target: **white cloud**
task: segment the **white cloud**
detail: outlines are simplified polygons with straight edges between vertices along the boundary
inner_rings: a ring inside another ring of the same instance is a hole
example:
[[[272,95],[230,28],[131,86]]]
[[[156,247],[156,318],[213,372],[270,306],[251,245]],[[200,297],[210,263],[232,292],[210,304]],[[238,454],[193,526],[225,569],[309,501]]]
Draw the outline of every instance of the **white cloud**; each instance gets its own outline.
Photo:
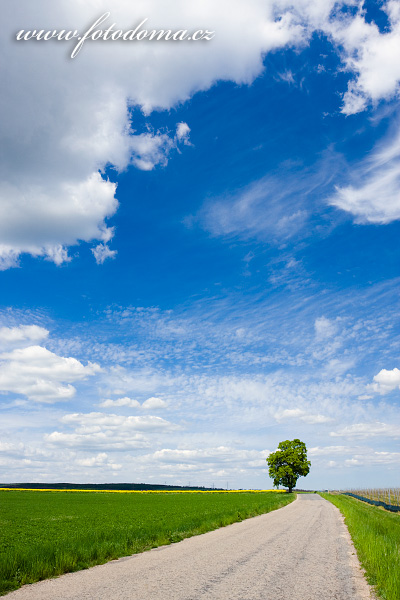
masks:
[[[346,359],[333,358],[328,361],[324,367],[323,372],[331,378],[339,376],[351,371],[352,368],[356,365],[357,359],[354,355]]]
[[[357,89],[354,83],[349,83],[348,89],[345,93],[343,97],[344,101],[344,105],[342,109],[342,112],[347,115],[354,114],[364,111],[367,108],[368,100],[364,93],[361,90]]]
[[[0,441],[0,452],[3,453],[7,453],[14,456],[19,456],[23,453],[25,448],[23,443],[18,443],[17,444],[10,442],[6,442]]]
[[[32,400],[51,403],[60,400],[70,399],[75,395],[76,389],[70,384],[85,379],[101,370],[99,365],[90,362],[85,366],[73,357],[66,358],[61,357],[40,346],[27,346],[29,347],[14,350],[0,354],[0,391],[21,394]]]
[[[101,452],[94,456],[76,459],[76,464],[81,466],[95,468],[106,465],[111,467],[114,470],[120,470],[122,467],[122,465],[113,463],[105,452]]]
[[[382,4],[382,9],[387,13],[389,20],[389,27],[387,31],[381,33],[374,22],[367,23],[361,11],[355,18],[338,19],[328,24],[327,31],[331,33],[333,39],[342,49],[342,59],[348,71],[355,74],[355,78],[350,81],[348,90],[344,97],[343,113],[347,115],[354,114],[365,109],[370,102],[375,104],[382,99],[390,99],[398,95],[400,76],[400,64],[394,59],[400,53],[400,21],[397,0],[391,0]]]
[[[338,327],[337,322],[333,320],[328,319],[323,316],[316,319],[314,324],[316,335],[317,341],[323,341],[332,337],[337,333]]]
[[[156,165],[160,165],[165,166],[168,161],[168,155],[174,144],[172,139],[166,134],[162,134],[154,135],[150,133],[146,133],[133,136],[130,141],[130,147],[132,154],[132,163],[141,170],[148,171],[153,170]]]
[[[4,327],[0,328],[0,346],[10,348],[18,346],[20,348],[24,346],[28,346],[46,340],[49,334],[48,330],[39,326],[33,325],[22,325],[14,327]]]
[[[0,269],[15,266],[21,253],[28,253],[36,257],[43,256],[59,265],[69,259],[65,246],[75,245],[80,241],[100,240],[106,242],[112,237],[113,231],[105,225],[105,218],[112,216],[119,205],[114,197],[116,185],[101,178],[100,173],[92,173],[85,179],[80,181],[69,178],[68,181],[56,182],[47,181],[45,176],[38,182],[31,180],[24,185],[24,176],[10,184],[5,177],[0,184],[0,238],[2,243],[0,247]]]
[[[214,443],[227,445],[233,439],[245,439],[246,443],[263,444],[261,432],[268,426],[278,435],[300,437],[304,435],[316,437],[329,434],[333,423],[344,425],[351,419],[378,418],[379,414],[375,410],[370,416],[371,410],[365,403],[357,401],[357,396],[366,389],[364,381],[358,381],[349,376],[345,378],[337,377],[331,381],[317,368],[305,366],[293,370],[279,369],[266,375],[263,366],[252,373],[251,377],[244,374],[221,375],[208,373],[199,374],[190,367],[182,372],[183,365],[175,377],[172,371],[162,372],[167,384],[157,381],[157,388],[175,416],[179,414],[179,422],[187,423],[191,434],[183,433],[172,437],[177,443],[182,444],[182,438],[195,444],[190,438],[194,433],[207,430],[215,436]],[[127,368],[121,374],[125,380],[118,382],[114,373],[112,377],[112,387],[120,385],[127,393],[139,398],[143,396],[143,391],[135,387],[143,375]],[[107,390],[109,373],[105,373],[100,386]],[[146,370],[146,379],[152,381],[152,372]],[[160,369],[155,365],[154,373],[159,375]],[[199,438],[200,449],[204,442]],[[254,435],[247,435],[248,431],[253,431]]]
[[[354,215],[357,223],[367,223],[386,224],[400,219],[400,132],[398,129],[396,135],[378,144],[368,156],[354,168],[351,174],[352,184],[336,188],[336,193],[328,200],[331,204]]]
[[[201,449],[192,447],[184,448],[165,448],[158,450],[151,454],[141,456],[138,460],[139,464],[152,464],[163,468],[167,467],[179,472],[192,470],[200,474],[204,471],[210,471],[221,476],[228,476],[242,470],[242,471],[262,468],[266,469],[266,459],[270,452],[269,450],[260,450],[239,449],[228,446],[219,446],[217,447],[209,447]]]
[[[253,183],[235,195],[219,198],[215,198],[205,203],[198,216],[200,223],[215,236],[238,237],[242,239],[256,238],[271,241],[284,241],[299,233],[304,227],[308,219],[307,211],[302,206],[302,202],[305,198],[302,186],[305,182],[295,181],[288,177],[283,187],[281,180],[269,176]],[[313,186],[309,181],[309,187]]]
[[[385,394],[397,388],[400,388],[400,370],[397,368],[395,368],[391,370],[382,369],[373,379],[374,383],[369,386],[369,390],[370,389],[381,394]]]
[[[55,431],[45,436],[47,442],[57,445],[84,449],[88,448],[106,450],[118,450],[147,447],[149,445],[148,436],[154,434],[175,431],[179,428],[172,423],[156,416],[125,416],[95,412],[85,414],[81,413],[66,414],[61,420],[62,425],[73,428],[72,433]]]
[[[326,423],[332,421],[332,418],[319,414],[307,414],[304,410],[297,408],[293,409],[286,409],[276,412],[274,416],[278,422],[283,421],[289,419],[296,419],[304,422],[310,424],[319,424]]]
[[[112,259],[116,257],[117,251],[115,250],[111,250],[107,244],[100,244],[91,250],[95,258],[97,264],[103,264],[108,258]]]
[[[92,453],[84,450],[79,452],[53,446],[38,447],[37,444],[10,443],[0,443],[0,466],[8,481],[29,481],[33,482],[52,481],[60,482],[59,473],[62,472],[67,480],[84,482],[93,481],[93,477],[107,477],[115,475],[121,470],[122,465],[117,463],[104,452]]]
[[[154,410],[161,409],[167,407],[167,403],[163,400],[160,398],[155,397],[151,397],[149,398],[143,402],[142,407],[143,408],[147,410]]]
[[[115,400],[109,399],[107,399],[103,401],[98,405],[101,407],[107,408],[110,407],[123,407],[136,408],[140,408],[140,404],[137,400],[129,398],[130,397],[123,397]]]
[[[376,451],[372,449],[365,450],[361,453],[355,454],[350,458],[344,461],[343,466],[347,468],[358,467],[365,467],[370,468],[375,466],[379,467],[383,467],[387,466],[392,468],[400,465],[400,453],[396,452]]]
[[[330,446],[320,447],[312,447],[308,449],[308,455],[312,457],[325,456],[329,457],[333,455],[331,454],[338,455],[345,455],[351,453],[353,449],[346,446]]]
[[[150,367],[146,367],[142,369],[131,371],[123,367],[117,365],[111,367],[109,371],[105,376],[105,382],[108,388],[110,394],[131,394],[135,395],[140,394],[154,394],[159,393],[166,388],[176,385],[177,381],[171,374],[162,373],[157,369],[155,370]]]
[[[155,133],[149,132],[130,136],[129,145],[131,156],[130,160],[132,164],[141,170],[148,171],[153,170],[157,165],[167,166],[169,156],[172,150],[179,150],[179,144],[191,145],[189,139],[190,127],[185,122],[179,122],[176,127],[176,135],[173,137],[166,133]]]
[[[283,72],[278,74],[277,79],[285,82],[289,84],[294,84],[295,82],[294,75],[293,77],[293,73],[291,70],[287,70]]]
[[[86,414],[80,413],[75,413],[66,415],[62,418],[62,422],[68,424],[72,424],[76,426],[78,432],[83,432],[96,431],[98,427],[103,427],[113,429],[122,427],[139,431],[155,431],[167,428],[176,427],[160,417],[150,416],[143,417],[141,416],[129,416],[127,417],[113,414],[109,414],[96,412]]]
[[[176,132],[176,136],[178,140],[183,142],[186,145],[190,145],[189,135],[191,130],[187,123],[183,122],[181,122],[177,124]]]
[[[368,446],[327,446],[325,447],[313,447],[308,449],[308,455],[312,460],[312,466],[317,467],[329,468],[333,467],[337,469],[342,468],[365,467],[370,468],[374,466],[391,466],[400,464],[400,452],[385,451],[377,450]]]
[[[372,460],[368,461],[368,457],[361,455],[360,458],[366,465],[370,464],[385,465],[390,465],[395,464],[400,465],[400,452],[377,451],[369,458]]]
[[[334,437],[363,438],[375,437],[379,436],[386,437],[393,437],[397,438],[400,437],[400,426],[396,425],[391,425],[379,422],[375,422],[371,423],[359,423],[343,427],[335,432],[331,432],[330,436]]]

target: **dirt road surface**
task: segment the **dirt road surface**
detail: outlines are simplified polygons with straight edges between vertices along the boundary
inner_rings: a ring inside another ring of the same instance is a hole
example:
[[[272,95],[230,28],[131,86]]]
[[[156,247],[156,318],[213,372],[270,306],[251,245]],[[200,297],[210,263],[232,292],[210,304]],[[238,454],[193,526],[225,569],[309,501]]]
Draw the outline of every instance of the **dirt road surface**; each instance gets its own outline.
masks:
[[[361,600],[370,599],[372,595],[360,569],[349,534],[338,509],[316,494],[298,496],[296,501],[282,509],[186,540],[79,572],[24,587],[5,596],[10,600]]]

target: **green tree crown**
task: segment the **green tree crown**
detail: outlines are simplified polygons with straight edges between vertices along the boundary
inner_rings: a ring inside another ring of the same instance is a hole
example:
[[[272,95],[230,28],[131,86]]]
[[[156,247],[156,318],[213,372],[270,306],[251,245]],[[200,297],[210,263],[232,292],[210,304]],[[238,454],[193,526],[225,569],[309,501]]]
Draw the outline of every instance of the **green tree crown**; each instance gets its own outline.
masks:
[[[310,470],[311,462],[307,460],[307,449],[305,443],[298,439],[281,441],[278,446],[278,450],[270,454],[266,460],[269,466],[269,475],[273,480],[276,487],[282,485],[288,488],[290,493],[296,486],[297,481],[300,476],[306,476]]]

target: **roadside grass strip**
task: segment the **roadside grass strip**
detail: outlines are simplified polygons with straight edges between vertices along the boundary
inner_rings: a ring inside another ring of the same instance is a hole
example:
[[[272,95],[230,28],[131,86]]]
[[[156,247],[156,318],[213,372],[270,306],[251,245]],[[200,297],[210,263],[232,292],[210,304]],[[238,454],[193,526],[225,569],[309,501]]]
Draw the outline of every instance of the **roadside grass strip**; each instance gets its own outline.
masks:
[[[361,564],[365,570],[368,582],[375,587],[376,592],[385,600],[400,600],[400,514],[387,512],[380,508],[375,507],[348,496],[321,493],[321,496],[337,506],[344,516]]]
[[[91,493],[79,491],[7,490],[3,488],[0,492],[0,595],[16,589],[25,584],[83,569],[121,557],[145,551],[155,547],[176,542],[251,517],[281,508],[295,499],[295,494],[253,491],[227,492],[125,492],[119,493],[102,491]]]

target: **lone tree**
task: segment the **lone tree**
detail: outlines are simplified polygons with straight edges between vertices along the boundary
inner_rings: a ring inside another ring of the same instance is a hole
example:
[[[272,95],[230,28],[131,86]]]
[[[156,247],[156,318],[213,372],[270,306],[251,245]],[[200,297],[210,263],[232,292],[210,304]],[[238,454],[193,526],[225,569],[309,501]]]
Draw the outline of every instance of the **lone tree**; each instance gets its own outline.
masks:
[[[266,460],[269,466],[269,476],[274,480],[274,486],[278,486],[281,484],[289,489],[289,494],[296,486],[297,481],[300,476],[305,476],[309,473],[311,462],[307,460],[307,449],[305,443],[298,439],[281,441],[278,446],[278,450],[270,454]]]

